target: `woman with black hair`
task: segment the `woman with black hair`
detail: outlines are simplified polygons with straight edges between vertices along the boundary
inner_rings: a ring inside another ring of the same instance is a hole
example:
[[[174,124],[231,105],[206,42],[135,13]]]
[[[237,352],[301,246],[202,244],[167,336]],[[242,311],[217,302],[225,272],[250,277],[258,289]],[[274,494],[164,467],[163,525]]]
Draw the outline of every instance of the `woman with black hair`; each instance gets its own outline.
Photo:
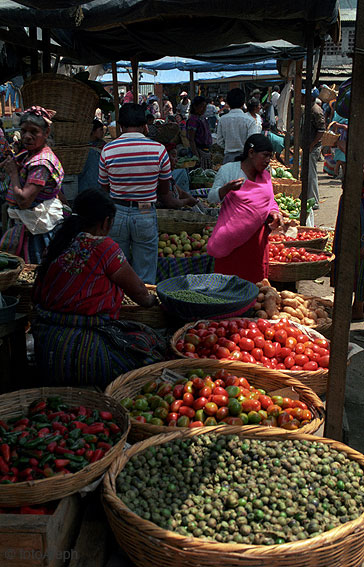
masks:
[[[23,113],[20,120],[22,145],[26,149],[15,157],[10,156],[0,163],[0,167],[8,173],[10,178],[10,186],[5,199],[9,205],[8,214],[10,218],[10,226],[3,236],[0,242],[0,250],[15,254],[24,258],[27,263],[40,263],[43,251],[50,241],[55,227],[63,218],[63,207],[59,197],[64,176],[64,172],[60,161],[48,145],[48,138],[53,117],[56,113],[38,106],[33,106]]]
[[[156,302],[156,297],[150,293],[126,260],[125,256],[117,244],[107,236],[114,220],[116,208],[110,197],[99,189],[89,189],[78,195],[75,201],[73,214],[63,222],[50,244],[46,255],[39,268],[35,284],[34,301],[37,306],[37,317],[32,326],[35,344],[36,361],[44,383],[75,385],[97,384],[103,388],[118,375],[134,368],[163,360],[164,342],[154,331],[144,325],[128,321],[118,321],[122,306],[124,292],[142,307],[152,307]]]
[[[187,134],[193,154],[200,158],[200,167],[204,169],[209,169],[212,165],[210,150],[210,146],[212,145],[212,137],[207,119],[203,116],[206,110],[207,104],[205,97],[201,96],[196,96],[193,100],[191,105],[189,118],[187,122]]]
[[[247,119],[250,124],[249,131],[255,133],[261,133],[262,129],[262,119],[260,115],[261,105],[259,98],[252,97],[247,103],[247,112],[245,115]]]
[[[218,221],[209,240],[207,250],[209,254],[215,258],[215,272],[230,275],[236,275],[248,281],[255,283],[268,276],[269,259],[268,236],[271,229],[277,227],[281,221],[278,205],[275,201],[270,174],[267,170],[273,151],[272,145],[268,138],[261,134],[253,134],[246,141],[243,154],[234,161],[223,165],[216,176],[213,187],[210,191],[208,198],[210,202],[222,201],[222,206],[219,214]]]

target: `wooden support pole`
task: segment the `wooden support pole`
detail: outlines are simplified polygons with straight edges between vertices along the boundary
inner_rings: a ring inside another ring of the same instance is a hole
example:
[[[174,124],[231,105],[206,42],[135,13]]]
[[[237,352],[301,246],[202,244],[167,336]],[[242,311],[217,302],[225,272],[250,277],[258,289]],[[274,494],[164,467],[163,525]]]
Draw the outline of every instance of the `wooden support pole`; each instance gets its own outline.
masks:
[[[301,226],[305,226],[307,221],[307,208],[308,186],[309,168],[310,146],[311,125],[312,103],[311,95],[312,87],[313,56],[314,40],[314,25],[312,24],[307,27],[307,57],[306,61],[305,108],[305,112],[303,138],[302,174],[301,175],[302,183],[301,208],[300,222]]]
[[[2,116],[5,116],[5,93],[1,93],[0,97],[1,105],[1,112]]]
[[[317,88],[319,85],[319,80],[321,71],[322,61],[325,44],[325,40],[323,38],[321,41],[320,47],[319,56],[316,74],[314,84]]]
[[[302,74],[303,60],[297,60],[296,63],[296,70],[294,84],[294,144],[293,167],[293,176],[297,179],[299,179],[300,168],[299,167],[300,134],[301,110],[301,101],[302,79]]]
[[[119,122],[118,123],[119,115],[119,99],[118,86],[117,69],[116,62],[112,62],[112,71],[113,89],[114,107],[115,113],[116,129],[117,137],[119,137],[121,132]]]
[[[290,154],[290,142],[291,136],[290,132],[291,118],[291,93],[289,93],[289,98],[287,107],[286,122],[286,130],[284,144],[285,142],[284,160],[286,167],[290,166],[289,160]]]
[[[36,34],[34,39],[29,38],[26,33],[22,34],[21,37],[13,33],[13,32],[2,29],[0,29],[0,40],[13,45],[19,45],[24,48],[35,50],[43,51],[43,42],[37,39]],[[70,49],[64,48],[58,45],[50,44],[50,49],[52,54],[58,54],[64,57],[68,57],[76,61],[78,60],[78,54],[74,51]],[[38,68],[38,62],[37,65]]]
[[[50,29],[46,28],[42,29],[42,46],[43,56],[42,60],[43,66],[43,73],[49,73],[51,70],[51,62],[50,39]]]
[[[34,75],[38,73],[38,53],[37,49],[32,49],[31,54],[31,75]],[[30,41],[36,43],[37,41],[37,28],[35,27],[30,27],[29,30],[29,37]]]
[[[138,60],[136,56],[131,59],[132,73],[133,95],[133,99],[136,104],[139,102],[139,79]]]
[[[328,384],[325,429],[325,436],[341,441],[347,365],[347,347],[349,336],[351,317],[352,294],[355,271],[355,264],[359,257],[360,247],[364,245],[360,240],[360,206],[363,182],[364,146],[362,142],[362,118],[364,111],[364,100],[362,96],[362,86],[364,82],[364,0],[358,0],[352,80],[348,135],[346,157],[347,163],[342,200],[341,218],[337,260],[337,277],[335,289],[335,293],[329,374]]]
[[[195,96],[195,90],[194,79],[194,75],[193,71],[190,71],[190,79],[189,84],[190,98],[192,101]]]

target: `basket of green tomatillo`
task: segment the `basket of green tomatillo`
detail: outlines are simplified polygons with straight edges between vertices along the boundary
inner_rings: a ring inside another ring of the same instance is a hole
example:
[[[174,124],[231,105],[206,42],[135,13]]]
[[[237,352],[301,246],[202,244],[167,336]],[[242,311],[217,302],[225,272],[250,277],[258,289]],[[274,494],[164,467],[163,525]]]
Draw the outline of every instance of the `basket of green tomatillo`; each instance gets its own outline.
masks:
[[[103,481],[103,506],[116,539],[137,567],[166,567],[172,565],[183,567],[282,567],[359,567],[364,559],[364,455],[332,439],[255,426],[245,429],[219,426],[211,428],[172,431],[168,434],[155,436],[132,446],[113,462]]]

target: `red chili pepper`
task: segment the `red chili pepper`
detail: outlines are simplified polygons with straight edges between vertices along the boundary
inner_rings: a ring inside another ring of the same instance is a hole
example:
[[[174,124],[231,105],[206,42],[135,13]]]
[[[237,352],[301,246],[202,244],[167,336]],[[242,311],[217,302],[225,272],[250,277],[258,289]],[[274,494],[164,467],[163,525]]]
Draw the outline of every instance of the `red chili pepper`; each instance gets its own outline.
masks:
[[[23,438],[27,436],[29,436],[29,432],[28,431],[24,431],[20,434],[19,438]]]
[[[45,507],[37,507],[23,506],[21,507],[20,508],[20,514],[24,514],[41,515],[48,515],[48,509]]]
[[[14,424],[15,426],[22,425],[28,425],[30,421],[28,418],[23,418],[19,420]]]
[[[47,451],[51,453],[53,453],[54,452],[56,447],[57,447],[57,441],[56,441],[49,443],[47,446]]]
[[[105,427],[105,429],[103,433],[106,437],[110,437],[110,433],[108,428]]]
[[[29,459],[29,465],[32,467],[37,467],[39,463],[40,462],[36,459],[32,457],[32,458]]]
[[[6,480],[10,480],[12,478],[8,475],[3,475],[1,476],[0,477],[0,481]]]
[[[104,452],[101,448],[95,450],[90,462],[93,463],[99,460],[104,456]]]
[[[45,477],[49,477],[54,476],[55,473],[54,472],[50,467],[45,467],[43,471],[43,473]]]
[[[68,469],[64,468],[60,469],[54,474],[57,475],[61,475],[70,474],[70,471]]]
[[[85,448],[81,448],[83,449],[79,449],[75,451],[75,455],[77,456],[81,456],[85,454],[86,450]]]
[[[100,417],[102,420],[111,421],[113,418],[113,414],[112,416],[111,412],[105,411],[100,411],[99,413]]]
[[[19,471],[17,467],[11,467],[10,471],[11,473],[12,471],[13,475],[17,476],[19,473]]]
[[[39,449],[30,449],[28,453],[28,455],[34,458],[39,459],[43,456],[43,451]]]
[[[86,449],[90,449],[90,444],[89,443],[85,443],[84,448]]]
[[[9,467],[8,465],[2,457],[0,457],[0,473],[5,474],[7,474],[9,471]]]
[[[4,428],[7,432],[9,428],[9,427],[7,423],[2,420],[0,420],[0,426]]]
[[[64,447],[58,446],[57,446],[54,451],[55,453],[60,455],[69,454],[74,454],[74,451],[71,450]]]
[[[28,478],[29,476],[32,481],[33,469],[29,467],[19,472],[19,478],[25,479],[24,478],[25,476],[27,481],[30,478]]]
[[[3,444],[0,446],[0,450],[3,457],[6,462],[9,462],[10,458],[10,448],[8,444]]]
[[[59,446],[64,447],[66,446],[66,439],[62,439],[58,444]]]
[[[94,452],[95,451],[93,451],[89,449],[88,450],[87,449],[85,453],[85,457],[90,463],[93,456]]]
[[[120,429],[115,423],[111,422],[112,423],[108,423],[109,430],[110,430],[112,434],[115,434],[120,433]]]
[[[56,422],[53,422],[52,425],[53,430],[58,431],[63,435],[68,431],[66,427],[60,423]]]
[[[34,406],[29,409],[29,411],[32,415],[33,414],[39,413],[46,409],[47,404],[46,403],[45,401],[40,401]]]
[[[46,427],[41,429],[38,432],[38,437],[44,437],[50,433],[50,429]]]
[[[18,426],[11,430],[14,432],[19,431],[23,431],[28,427],[24,424]]]
[[[48,419],[52,421],[53,420],[58,417],[64,414],[64,412],[62,411],[57,411],[59,412],[55,412],[47,413],[47,415]]]
[[[74,428],[77,428],[82,430],[83,431],[87,428],[88,428],[87,424],[83,422],[77,421],[73,421]]]
[[[78,415],[86,416],[87,415],[87,411],[85,407],[83,406],[79,406],[78,409]]]
[[[61,469],[67,466],[70,462],[70,460],[68,459],[56,459],[55,461],[55,465],[56,469]]]
[[[100,442],[97,443],[97,448],[103,449],[107,451],[111,449],[112,445],[108,443],[100,441]]]
[[[86,413],[87,417],[91,417],[91,416],[93,412],[94,411],[89,408],[86,408]]]
[[[87,427],[88,428],[84,430],[85,433],[90,434],[95,434],[104,432],[105,428],[105,425],[101,422],[95,422],[95,423]]]
[[[64,423],[69,423],[71,420],[71,418],[69,414],[64,413],[61,417],[60,415],[60,421]]]

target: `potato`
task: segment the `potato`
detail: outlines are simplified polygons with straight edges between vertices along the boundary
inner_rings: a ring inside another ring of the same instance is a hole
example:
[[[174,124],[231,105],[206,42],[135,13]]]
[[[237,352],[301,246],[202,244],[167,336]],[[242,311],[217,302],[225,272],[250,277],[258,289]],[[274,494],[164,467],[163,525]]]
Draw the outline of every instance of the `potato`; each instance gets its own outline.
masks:
[[[307,310],[306,316],[316,321],[317,319],[317,315],[315,311]]]
[[[316,321],[310,318],[306,317],[305,317],[303,321],[303,324],[307,326],[316,326]]]
[[[315,311],[317,318],[321,318],[326,319],[328,318],[328,313],[322,308],[317,308]]]
[[[267,319],[268,319],[268,315],[267,315],[266,311],[262,310],[258,310],[260,311],[257,311],[255,315],[260,318]]]
[[[260,292],[257,297],[257,301],[261,303],[264,302],[265,297],[264,293],[262,293]]]
[[[285,306],[291,307],[294,309],[298,308],[300,304],[298,303],[297,298],[285,298],[287,299],[283,299],[282,304]]]
[[[262,309],[262,304],[260,302],[256,302],[254,305],[254,310],[256,310],[257,311]]]
[[[296,298],[296,294],[292,292],[286,290],[281,292],[280,291],[281,298],[284,299],[294,299]]]

